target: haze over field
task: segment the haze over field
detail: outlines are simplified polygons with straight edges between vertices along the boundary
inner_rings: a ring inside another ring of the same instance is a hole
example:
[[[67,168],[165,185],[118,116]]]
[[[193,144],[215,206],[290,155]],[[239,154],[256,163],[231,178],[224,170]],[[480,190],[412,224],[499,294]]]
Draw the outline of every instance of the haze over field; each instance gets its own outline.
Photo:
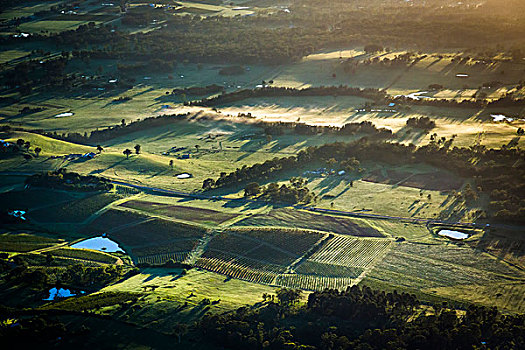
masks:
[[[525,152],[525,3],[520,0],[267,0],[119,1],[79,0],[5,0],[0,5],[0,340],[26,348],[217,349],[525,349]]]

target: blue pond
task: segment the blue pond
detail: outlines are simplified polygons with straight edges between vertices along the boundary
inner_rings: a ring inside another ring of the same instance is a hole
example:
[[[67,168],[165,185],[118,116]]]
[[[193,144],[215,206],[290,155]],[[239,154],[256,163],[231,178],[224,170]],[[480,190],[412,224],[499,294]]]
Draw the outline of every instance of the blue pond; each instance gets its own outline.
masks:
[[[70,246],[73,248],[89,249],[107,252],[124,252],[117,243],[108,238],[104,237],[97,237],[93,238],[87,239]]]

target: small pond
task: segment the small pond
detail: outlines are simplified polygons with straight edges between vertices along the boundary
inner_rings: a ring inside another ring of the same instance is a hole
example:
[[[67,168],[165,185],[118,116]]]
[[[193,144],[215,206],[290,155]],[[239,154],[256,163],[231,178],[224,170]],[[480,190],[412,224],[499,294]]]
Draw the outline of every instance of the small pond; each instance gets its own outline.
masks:
[[[502,114],[492,114],[490,115],[493,119],[493,121],[498,122],[502,121],[506,121],[511,122],[515,120],[512,118],[510,118]]]
[[[438,232],[438,235],[458,240],[462,240],[468,238],[469,236],[468,234],[458,231],[451,230],[447,230],[443,229]]]
[[[176,175],[176,178],[181,179],[185,179],[193,177],[192,176],[192,175],[187,173],[184,173]]]
[[[69,289],[59,288],[54,287],[49,290],[49,297],[42,300],[47,301],[51,301],[56,299],[57,298],[65,298],[75,296],[78,294],[72,293]],[[82,291],[81,290],[80,294],[84,294],[86,292]]]
[[[107,252],[124,252],[117,243],[108,238],[104,237],[96,237],[94,238],[86,239],[71,246],[72,248],[89,249]]]
[[[59,118],[72,116],[75,115],[71,112],[64,112],[66,113],[61,113],[54,116],[57,118]]]

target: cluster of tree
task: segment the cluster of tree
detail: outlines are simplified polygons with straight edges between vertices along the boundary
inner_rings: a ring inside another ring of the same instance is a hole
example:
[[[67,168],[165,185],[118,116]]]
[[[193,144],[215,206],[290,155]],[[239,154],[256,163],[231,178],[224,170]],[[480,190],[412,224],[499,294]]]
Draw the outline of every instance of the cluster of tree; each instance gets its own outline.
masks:
[[[52,255],[46,253],[45,257],[28,254],[19,254],[10,259],[0,257],[0,273],[6,273],[5,279],[13,284],[20,284],[34,289],[41,290],[46,287],[59,285],[76,289],[95,290],[104,286],[122,277],[127,273],[130,274],[137,272],[134,270],[127,270],[121,265],[107,265],[91,266],[81,263],[64,265],[63,262],[56,261]]]
[[[332,159],[336,162],[347,161],[354,158],[359,161],[371,160],[394,164],[426,163],[452,172],[460,176],[474,179],[474,184],[478,193],[484,193],[490,196],[493,190],[505,191],[506,197],[494,204],[493,217],[497,221],[518,222],[525,222],[525,184],[522,180],[525,176],[525,164],[521,161],[525,156],[525,151],[515,148],[488,149],[484,146],[458,147],[451,148],[451,142],[442,142],[435,137],[429,144],[419,147],[382,141],[373,141],[363,138],[355,142],[326,144],[321,146],[311,147],[301,151],[295,156],[276,158],[261,163],[257,163],[249,167],[245,166],[228,174],[223,172],[217,180],[207,179],[203,184],[203,189],[233,185],[246,181],[254,181],[267,178],[276,172],[293,169],[308,164]]]
[[[245,73],[247,71],[246,70],[243,66],[237,65],[233,65],[235,66],[230,66],[222,68],[219,72],[220,75],[230,76],[233,75],[240,75]]]
[[[198,87],[180,88],[174,89],[172,90],[172,94],[177,95],[185,94],[190,95],[199,96],[211,94],[220,93],[224,91],[225,89],[224,87],[216,84],[213,84],[202,87]]]
[[[494,308],[468,306],[463,316],[458,316],[455,309],[450,309],[447,304],[434,304],[432,314],[416,313],[416,308],[421,304],[413,294],[380,291],[364,287],[353,286],[342,292],[327,290],[310,294],[306,306],[292,307],[299,296],[291,290],[278,291],[278,302],[268,301],[266,306],[258,309],[241,308],[233,313],[205,317],[198,325],[203,336],[211,342],[229,349],[336,349],[340,350],[353,349],[439,349],[452,348],[457,349],[492,348],[510,349],[525,347],[525,315],[503,315]]]
[[[328,33],[320,33],[312,28],[299,31],[287,27],[269,28],[255,24],[253,19],[242,17],[228,17],[172,16],[165,13],[159,8],[137,6],[127,11],[122,21],[127,25],[150,24],[152,20],[163,20],[165,25],[156,30],[131,34],[108,25],[97,26],[91,23],[81,26],[77,30],[63,31],[46,39],[60,46],[72,46],[76,48],[93,47],[85,51],[99,57],[103,55],[107,58],[133,57],[139,60],[158,58],[159,60],[172,62],[189,60],[198,62],[235,63],[241,64],[262,62],[269,63],[280,63],[298,59],[313,52],[316,46],[321,44],[323,37],[327,39]]]
[[[295,177],[290,178],[290,185],[284,184],[280,185],[277,183],[270,183],[265,186],[261,186],[256,182],[248,183],[244,190],[244,195],[247,197],[256,197],[276,203],[285,203],[289,204],[304,203],[308,203],[313,199],[313,195],[306,186],[308,182],[306,179]]]
[[[56,86],[68,85],[73,78],[66,75],[65,70],[68,60],[66,57],[61,56],[57,58],[48,59],[43,61],[39,60],[34,60],[24,61],[17,64],[11,69],[3,71],[3,78],[5,82],[5,85],[11,88],[17,88],[21,93],[26,95],[32,92],[33,87],[41,85]]]
[[[371,121],[365,121],[358,123],[348,123],[343,125],[342,127],[325,125],[309,125],[304,123],[294,122],[284,122],[281,121],[277,122],[266,122],[259,124],[264,127],[264,131],[266,135],[282,135],[287,131],[298,134],[303,135],[329,134],[344,135],[366,134],[373,135],[376,137],[388,137],[392,136],[392,132],[390,129],[382,128],[377,128]]]
[[[349,58],[342,63],[343,72],[348,73],[355,74],[357,69],[360,65],[365,66],[375,66],[396,68],[403,67],[412,66],[421,60],[427,57],[427,55],[420,55],[409,52],[405,53],[399,54],[391,58],[378,56],[374,57],[365,58],[363,59],[356,57]],[[367,46],[365,46],[365,51],[367,50]],[[391,49],[387,49],[388,52]],[[372,53],[371,51],[366,53]]]
[[[436,126],[435,122],[428,117],[424,116],[426,117],[410,117],[406,122],[406,126],[411,128],[415,128],[423,130],[428,131],[432,129]]]
[[[511,93],[490,101],[484,99],[468,100],[442,99],[426,98],[416,99],[401,95],[397,96],[388,96],[385,91],[373,88],[362,88],[350,87],[341,85],[337,86],[326,86],[302,88],[273,87],[265,85],[261,88],[251,89],[243,89],[196,101],[185,102],[186,105],[194,106],[213,107],[252,98],[293,96],[291,97],[318,96],[356,96],[374,100],[375,104],[395,103],[402,105],[423,105],[443,107],[478,108],[487,106],[492,107],[504,107],[525,104],[525,98],[517,97]]]
[[[25,184],[28,186],[64,189],[78,191],[108,191],[113,188],[113,184],[107,179],[90,175],[83,175],[73,172],[67,172],[65,168],[60,168],[62,169],[41,174],[37,174],[30,176],[25,180]]]
[[[133,63],[117,63],[117,69],[120,74],[126,75],[134,74],[142,72],[171,72],[177,66],[177,62],[173,60],[163,60],[156,58],[152,58],[150,59]]]
[[[10,156],[20,154],[27,160],[33,159],[33,155],[30,153],[31,143],[30,141],[20,138],[14,143],[4,141],[0,143],[0,156]],[[37,146],[33,148],[34,156],[38,157],[42,151],[42,148]],[[6,131],[10,131],[10,126],[6,126],[1,129]]]
[[[451,99],[445,99],[425,98],[415,99],[405,96],[389,97],[389,101],[399,104],[412,105],[420,105],[442,107],[472,108],[495,107],[501,108],[502,107],[508,107],[522,105],[525,103],[525,98],[517,97],[511,93],[489,101],[484,98],[472,99],[469,100],[465,99],[461,100]]]
[[[211,107],[234,102],[250,98],[293,96],[357,96],[377,100],[385,100],[387,96],[385,92],[374,88],[359,88],[340,85],[341,86],[326,86],[302,88],[273,87],[265,86],[261,88],[251,89],[244,89],[208,98],[203,99],[199,101],[189,102],[188,105],[197,106]]]

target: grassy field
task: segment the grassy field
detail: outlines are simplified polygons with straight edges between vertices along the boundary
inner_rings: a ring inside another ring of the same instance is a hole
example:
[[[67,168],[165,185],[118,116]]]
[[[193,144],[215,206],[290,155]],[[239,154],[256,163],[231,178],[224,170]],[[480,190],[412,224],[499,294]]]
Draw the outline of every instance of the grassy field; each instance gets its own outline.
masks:
[[[501,307],[516,312],[523,312],[524,303],[516,294],[522,290],[524,276],[523,272],[481,251],[477,251],[470,248],[460,247],[454,244],[444,245],[426,245],[406,243],[396,244],[383,260],[377,264],[364,280],[377,281],[416,290],[445,297],[485,304],[496,304]],[[417,268],[418,274],[410,273]],[[490,298],[498,296],[489,303]],[[492,289],[487,286],[498,286]],[[506,291],[505,295],[500,291]]]
[[[2,233],[0,236],[0,251],[14,252],[18,252],[23,253],[50,247],[62,241],[51,238],[29,234],[23,233]]]
[[[152,301],[157,304],[155,308],[146,308],[141,316],[151,322],[156,312],[165,307],[163,314],[171,314],[168,321],[196,320],[203,314],[203,308],[199,304],[206,298],[212,300],[220,299],[219,303],[211,307],[210,312],[225,312],[246,305],[261,302],[263,293],[273,293],[275,288],[259,284],[251,283],[236,279],[229,279],[222,275],[207,271],[198,269],[189,270],[185,276],[179,276],[180,270],[174,269],[144,269],[141,273],[122,282],[105,288],[100,292],[108,292],[115,291],[137,293],[143,292],[145,287],[155,286],[148,300]],[[170,308],[168,301],[176,302]],[[187,302],[186,308],[181,306]]]

